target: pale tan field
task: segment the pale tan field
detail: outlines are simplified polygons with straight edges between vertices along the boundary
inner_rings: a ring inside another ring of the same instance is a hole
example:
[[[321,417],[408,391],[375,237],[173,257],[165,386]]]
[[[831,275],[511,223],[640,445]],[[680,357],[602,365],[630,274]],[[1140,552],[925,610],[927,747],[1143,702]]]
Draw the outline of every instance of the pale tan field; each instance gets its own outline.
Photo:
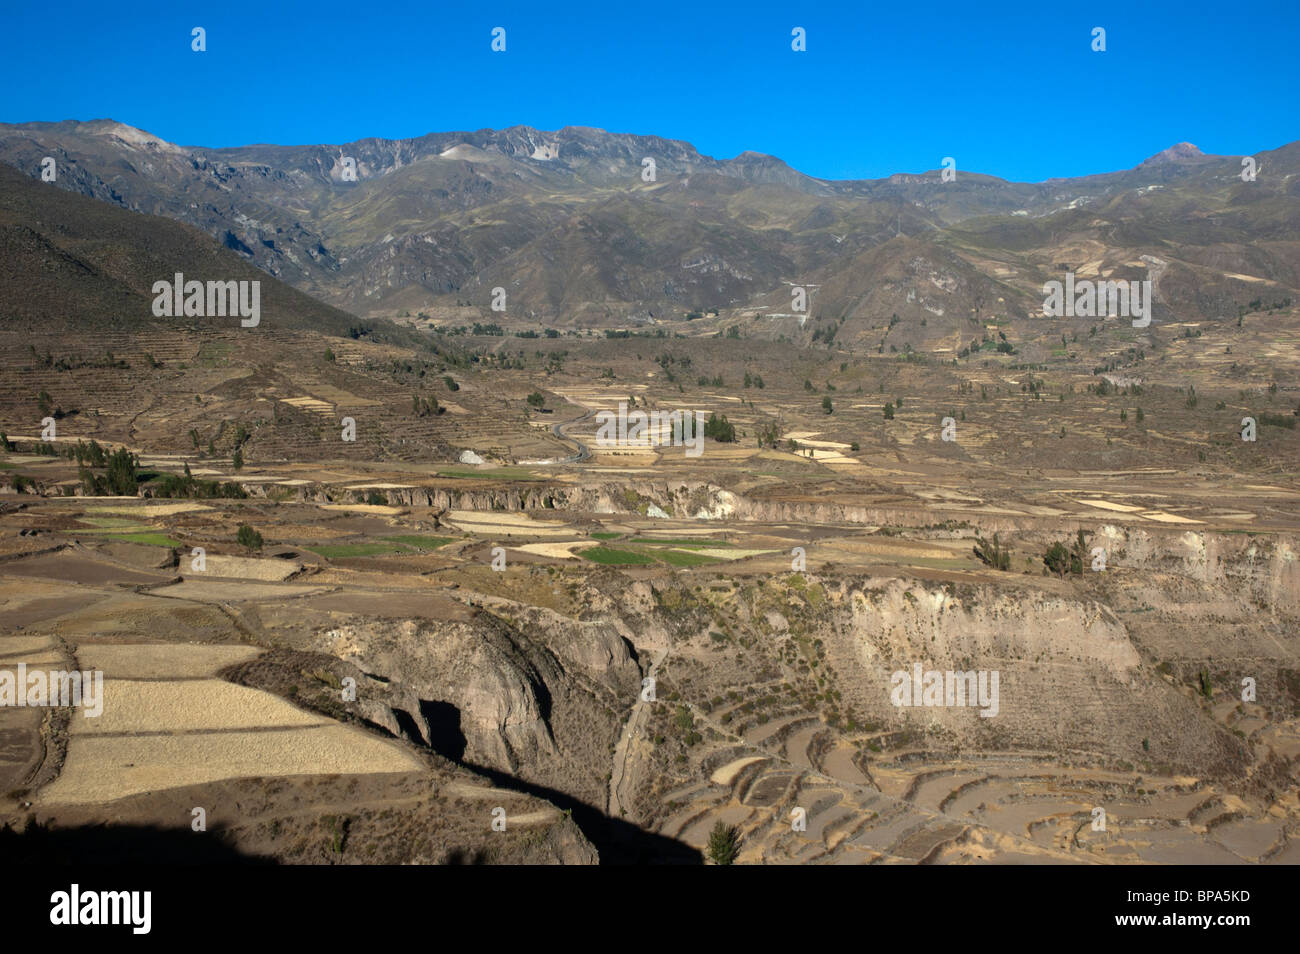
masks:
[[[1160,511],[1146,511],[1140,515],[1146,519],[1164,523],[1189,524],[1202,524],[1202,521],[1184,517]]]
[[[493,512],[483,513],[474,511],[452,510],[446,514],[446,519],[468,524],[491,524],[495,526],[519,526],[548,528],[565,526],[562,521],[550,520],[537,520],[525,514],[497,513]]]
[[[57,778],[39,793],[42,805],[104,803],[130,795],[233,778],[350,773],[358,774],[418,771],[423,767],[419,759],[398,745],[293,706],[277,696],[215,678],[196,678],[258,654],[254,647],[139,644],[89,644],[82,650],[86,665],[105,671],[102,715],[70,720],[67,758]]]
[[[122,515],[146,519],[156,517],[164,517],[185,513],[211,511],[212,507],[197,503],[181,503],[161,504],[142,501],[134,505],[107,507],[88,507],[87,514]]]
[[[322,504],[321,509],[334,512],[349,512],[390,516],[399,515],[405,511],[400,507],[375,504]]]
[[[589,540],[580,540],[557,543],[532,543],[509,548],[522,552],[559,559],[578,559],[573,550],[581,548],[586,548],[592,546],[593,542]]]
[[[691,550],[683,550],[674,547],[680,552],[693,552],[705,556],[725,560],[737,560],[759,555],[777,552],[769,549],[716,548],[699,548]]]
[[[715,770],[710,778],[711,783],[718,785],[730,785],[740,771],[750,765],[766,761],[766,756],[751,756],[735,760]]]
[[[533,520],[525,516],[505,514],[477,514],[460,511],[453,511],[444,518],[447,523],[463,531],[482,536],[567,536],[573,533],[562,522]]]
[[[1084,505],[1110,511],[1126,513],[1135,513],[1143,510],[1144,508],[1137,506],[1127,505],[1105,500],[1079,499],[1074,502]]]
[[[74,720],[73,735],[113,735],[158,732],[226,731],[234,729],[285,728],[331,724],[329,720],[295,708],[277,697],[218,679],[199,679],[167,680],[151,677],[142,681],[113,675],[104,681],[103,713],[97,717]]]
[[[191,571],[191,562],[187,560],[181,563],[182,570],[188,575],[199,577],[206,576],[251,579],[266,581],[281,581],[299,570],[300,564],[287,560],[277,560],[250,558],[220,555],[207,555],[205,559],[205,571]]]
[[[301,775],[421,772],[423,763],[394,743],[383,742],[358,729],[334,724],[283,731],[201,732],[178,736],[164,735],[101,737],[75,734],[69,739],[67,760],[58,778],[41,791],[36,801],[43,806],[66,804],[103,804],[135,794],[236,778],[267,778]]]
[[[194,678],[212,676],[223,667],[255,658],[264,651],[259,647],[236,645],[203,645],[147,643],[87,643],[78,648],[78,658],[83,668],[96,669],[112,674],[118,679]]]

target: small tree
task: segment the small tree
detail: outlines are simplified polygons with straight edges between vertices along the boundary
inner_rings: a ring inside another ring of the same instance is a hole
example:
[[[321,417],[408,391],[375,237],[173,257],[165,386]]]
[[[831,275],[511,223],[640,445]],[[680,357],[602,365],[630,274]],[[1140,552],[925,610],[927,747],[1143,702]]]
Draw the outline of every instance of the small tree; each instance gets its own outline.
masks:
[[[888,403],[884,405],[884,420],[893,420],[895,415],[893,404]]]
[[[735,428],[727,419],[725,415],[719,416],[716,412],[712,412],[705,424],[703,432],[705,436],[719,442],[735,442]]]
[[[534,408],[542,408],[545,404],[545,396],[540,393],[541,392],[534,391],[527,396],[527,403]]]
[[[139,488],[136,473],[138,459],[125,448],[120,448],[107,458],[107,485],[109,493],[116,496],[134,496]]]
[[[822,409],[825,414],[831,414],[833,411],[833,407],[832,402],[829,396],[825,396],[822,400]]]
[[[1088,562],[1087,545],[1085,532],[1081,529],[1077,531],[1076,541],[1071,550],[1070,572],[1081,575]]]
[[[1047,569],[1063,578],[1070,569],[1070,551],[1062,544],[1058,542],[1052,544],[1044,554],[1043,562]]]
[[[978,536],[976,538],[977,544],[974,548],[975,555],[985,564],[995,569],[1009,572],[1011,563],[1011,551],[1000,544],[999,535],[995,532],[991,543]]]
[[[249,552],[260,550],[263,545],[263,539],[260,533],[248,525],[240,525],[237,531],[236,538],[237,543],[244,547]]]
[[[231,459],[231,463],[234,470],[237,471],[241,470],[244,464],[244,459],[241,448],[237,446],[234,450]]]
[[[740,840],[739,829],[735,826],[728,825],[719,819],[711,831],[708,844],[708,854],[713,863],[719,865],[729,865],[733,864],[740,851]]]

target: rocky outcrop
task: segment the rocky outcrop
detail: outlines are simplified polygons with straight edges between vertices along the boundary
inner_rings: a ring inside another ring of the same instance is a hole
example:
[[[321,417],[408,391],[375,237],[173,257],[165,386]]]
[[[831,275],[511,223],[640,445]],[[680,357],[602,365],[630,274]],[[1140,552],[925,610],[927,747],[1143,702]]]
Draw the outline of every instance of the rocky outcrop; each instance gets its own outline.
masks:
[[[336,627],[316,634],[314,647],[383,680],[389,713],[369,712],[366,717],[398,734],[409,734],[454,759],[595,798],[596,782],[591,779],[591,766],[602,762],[623,715],[635,699],[641,672],[628,643],[611,622],[578,622],[547,610],[511,606],[520,619],[481,611],[469,622],[383,621]]]

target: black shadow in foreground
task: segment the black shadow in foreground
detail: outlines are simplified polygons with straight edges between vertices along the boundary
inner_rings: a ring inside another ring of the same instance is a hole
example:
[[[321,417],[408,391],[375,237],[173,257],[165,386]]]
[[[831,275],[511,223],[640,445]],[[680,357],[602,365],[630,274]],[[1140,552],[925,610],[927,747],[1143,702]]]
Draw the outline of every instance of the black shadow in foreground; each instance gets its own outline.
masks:
[[[704,860],[698,850],[676,839],[650,832],[623,820],[610,817],[602,811],[561,791],[527,782],[505,772],[463,761],[463,766],[489,779],[493,784],[546,800],[562,810],[569,811],[573,820],[598,851],[601,865],[665,864],[702,865]]]
[[[138,864],[188,865],[232,864],[245,865],[276,865],[275,859],[242,852],[224,843],[222,830],[214,827],[206,837],[198,837],[189,828],[167,828],[131,825],[96,825],[59,828],[32,825],[22,832],[0,827],[0,855],[8,863],[23,863],[35,865]]]

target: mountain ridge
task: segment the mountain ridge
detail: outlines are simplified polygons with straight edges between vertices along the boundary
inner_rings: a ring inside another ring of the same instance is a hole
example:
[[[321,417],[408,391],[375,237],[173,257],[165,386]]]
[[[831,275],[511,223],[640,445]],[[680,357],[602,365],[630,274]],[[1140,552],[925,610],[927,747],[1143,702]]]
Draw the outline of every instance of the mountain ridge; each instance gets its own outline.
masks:
[[[899,177],[939,174],[939,167],[916,173],[898,171],[874,178],[830,178],[801,172],[774,154],[746,149],[729,158],[712,156],[701,152],[689,141],[650,134],[613,132],[595,126],[567,125],[553,131],[522,124],[495,129],[433,131],[412,137],[369,136],[336,143],[250,143],[234,146],[205,146],[171,142],[147,130],[109,117],[91,120],[30,121],[19,123],[0,123],[0,130],[33,130],[88,129],[94,134],[114,135],[135,145],[153,145],[173,152],[232,153],[255,149],[297,150],[302,149],[339,149],[370,144],[405,145],[461,137],[461,144],[473,145],[475,140],[497,143],[501,136],[512,149],[518,142],[512,137],[552,137],[559,140],[600,137],[639,142],[691,154],[702,160],[722,164],[757,161],[780,164],[806,179],[825,184],[881,183]],[[1161,162],[1194,159],[1237,159],[1258,153],[1210,154],[1183,140],[1153,154],[1132,167],[1067,177],[1051,177],[1037,181],[1009,179],[992,173],[963,169],[962,175],[975,175],[1014,185],[1034,185],[1119,174]]]
[[[725,161],[702,155],[688,142],[569,125],[551,133],[527,126],[429,134],[399,141],[372,137],[341,145],[180,147],[114,120],[0,125],[0,160],[35,176],[45,155],[57,159],[58,186],[136,211],[162,215],[195,225],[259,268],[334,306],[368,318],[424,314],[433,322],[482,320],[495,287],[508,293],[507,318],[575,327],[635,326],[715,311],[719,330],[739,322],[756,335],[810,337],[816,316],[850,321],[850,329],[895,313],[910,327],[942,317],[952,342],[964,337],[951,322],[1032,315],[1041,286],[1063,263],[1129,272],[1146,255],[1170,261],[1165,300],[1190,308],[1182,317],[1217,319],[1256,297],[1249,286],[1262,281],[1278,299],[1296,287],[1300,143],[1256,155],[1263,174],[1257,183],[1243,184],[1237,158],[1204,156],[1179,145],[1130,170],[1028,185],[959,169],[950,182],[938,170],[877,180],[822,180],[807,176],[775,157],[747,151]],[[763,315],[790,313],[789,285],[800,281],[823,287],[804,320],[772,322]],[[922,349],[940,338],[927,329],[910,343]],[[859,278],[845,273],[866,264],[875,271]]]

